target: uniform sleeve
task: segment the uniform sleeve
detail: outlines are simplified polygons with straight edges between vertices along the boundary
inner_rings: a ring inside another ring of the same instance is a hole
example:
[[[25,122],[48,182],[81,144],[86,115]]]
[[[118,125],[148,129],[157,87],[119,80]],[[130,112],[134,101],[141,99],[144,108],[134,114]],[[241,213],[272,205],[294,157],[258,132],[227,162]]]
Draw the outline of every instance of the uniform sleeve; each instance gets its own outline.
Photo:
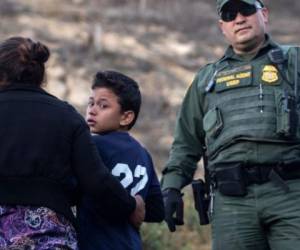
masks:
[[[126,218],[134,211],[136,204],[135,199],[129,195],[116,178],[113,177],[102,161],[99,155],[96,147],[92,140],[88,127],[84,124],[81,124],[77,130],[73,142],[71,163],[79,182],[79,185],[83,193],[89,194],[91,198],[93,198],[99,208],[103,207],[109,207],[111,215],[117,218]]]
[[[180,110],[178,114],[175,129],[174,140],[171,149],[169,159],[163,172],[162,185],[162,189],[172,188],[179,189],[179,190],[191,182],[195,171],[197,167],[197,163],[200,159],[202,155],[202,148],[204,144],[203,117],[203,95],[199,90],[198,84],[199,78],[199,74],[198,74],[189,88],[185,96]]]
[[[162,222],[165,216],[163,198],[159,181],[155,172],[152,161],[150,156],[148,157],[150,157],[152,172],[151,179],[148,190],[147,195],[145,199],[146,212],[145,217],[145,222]]]

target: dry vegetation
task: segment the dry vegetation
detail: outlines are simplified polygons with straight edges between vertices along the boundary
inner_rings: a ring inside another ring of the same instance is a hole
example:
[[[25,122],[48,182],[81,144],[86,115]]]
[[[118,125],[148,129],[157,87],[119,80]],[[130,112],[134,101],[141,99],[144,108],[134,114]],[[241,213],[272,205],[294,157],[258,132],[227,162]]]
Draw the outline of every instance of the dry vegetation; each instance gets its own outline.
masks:
[[[226,44],[216,24],[215,2],[210,0],[53,0],[1,0],[0,5],[1,20],[0,25],[0,34],[2,38],[14,35],[28,36],[46,43],[51,48],[52,56],[48,65],[48,82],[47,87],[50,92],[68,101],[77,107],[80,112],[84,112],[88,94],[90,82],[94,73],[100,69],[114,69],[119,70],[135,78],[140,84],[143,96],[143,106],[139,120],[133,132],[146,146],[151,152],[159,174],[168,156],[168,152],[172,141],[172,134],[176,113],[186,90],[198,68],[221,56]],[[195,226],[197,220],[190,199],[186,198],[186,227],[173,235],[167,234],[165,226],[151,227],[144,232],[145,242],[145,249],[176,249],[183,249],[187,250],[198,249],[199,244],[206,244],[208,250],[208,228],[203,229]],[[265,1],[271,10],[271,18],[270,33],[279,41],[285,43],[299,44],[300,39],[299,20],[300,2],[291,0]],[[153,245],[154,241],[160,242],[161,246]],[[204,245],[201,249],[205,250]],[[167,242],[171,240],[172,244]]]

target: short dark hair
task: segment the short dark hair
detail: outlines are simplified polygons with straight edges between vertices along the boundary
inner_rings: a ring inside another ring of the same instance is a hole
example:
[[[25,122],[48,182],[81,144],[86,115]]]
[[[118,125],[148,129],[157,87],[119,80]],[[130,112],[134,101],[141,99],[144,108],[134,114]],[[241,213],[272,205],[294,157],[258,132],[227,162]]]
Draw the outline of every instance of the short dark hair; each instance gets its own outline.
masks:
[[[131,78],[119,72],[113,71],[98,71],[95,76],[91,88],[94,89],[102,87],[107,88],[113,91],[113,92],[118,98],[119,103],[121,107],[122,112],[128,111],[130,110],[134,112],[135,116],[134,120],[128,125],[128,130],[132,128],[137,120],[140,109],[142,99],[138,84],[138,83]]]
[[[10,85],[15,83],[30,84],[40,86],[43,82],[45,78],[45,63],[48,59],[50,55],[50,52],[47,46],[39,42],[33,42],[30,38],[18,37],[12,37],[0,43],[0,81],[5,85]]]

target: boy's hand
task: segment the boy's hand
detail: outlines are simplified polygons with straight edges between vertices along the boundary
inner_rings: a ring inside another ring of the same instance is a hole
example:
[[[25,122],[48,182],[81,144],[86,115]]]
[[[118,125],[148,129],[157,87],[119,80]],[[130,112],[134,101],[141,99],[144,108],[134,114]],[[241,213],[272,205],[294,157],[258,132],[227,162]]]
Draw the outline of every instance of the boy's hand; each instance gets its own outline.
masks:
[[[136,208],[134,212],[130,215],[129,220],[132,225],[138,229],[140,229],[139,228],[144,220],[145,216],[145,204],[143,199],[140,195],[136,195],[135,197],[136,203]]]

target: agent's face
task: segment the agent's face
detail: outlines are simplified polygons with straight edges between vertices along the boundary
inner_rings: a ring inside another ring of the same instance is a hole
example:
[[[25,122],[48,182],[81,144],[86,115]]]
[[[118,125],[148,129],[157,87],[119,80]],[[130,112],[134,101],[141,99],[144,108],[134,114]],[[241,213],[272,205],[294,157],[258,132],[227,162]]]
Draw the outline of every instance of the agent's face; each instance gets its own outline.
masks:
[[[255,13],[249,11],[249,5],[242,2],[230,2],[225,5],[222,11],[224,11],[223,16],[219,21],[219,25],[223,33],[237,54],[243,54],[255,50],[258,46],[262,44],[265,38],[266,28],[268,21],[268,10],[265,8],[258,8],[254,9]],[[238,13],[235,15],[231,15],[234,20],[223,20],[227,13],[227,17],[233,13]],[[252,8],[255,6],[250,6]]]
[[[118,97],[114,93],[114,92],[107,88],[99,87],[92,90],[92,94],[89,98],[88,106],[86,112],[86,120],[89,126],[92,133],[100,133],[104,132],[120,130],[123,125],[124,116],[126,112],[121,112],[121,107],[118,101]]]

